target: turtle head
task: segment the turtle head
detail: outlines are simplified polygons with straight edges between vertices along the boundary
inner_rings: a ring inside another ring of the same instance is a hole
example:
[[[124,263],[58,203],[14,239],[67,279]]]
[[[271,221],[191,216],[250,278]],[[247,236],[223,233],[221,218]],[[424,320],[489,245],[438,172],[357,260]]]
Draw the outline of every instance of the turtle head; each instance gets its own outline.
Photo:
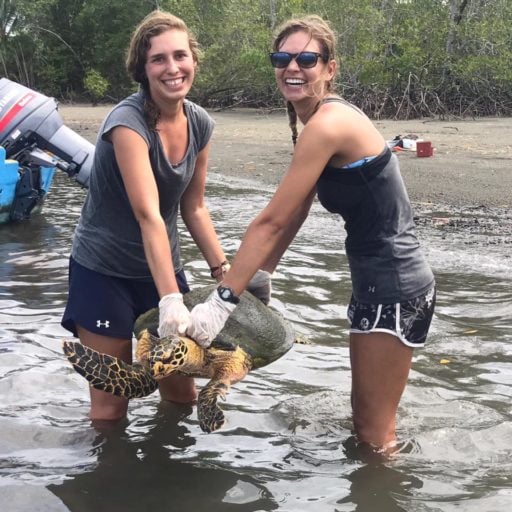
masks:
[[[157,380],[168,376],[180,368],[184,364],[187,351],[186,344],[182,341],[178,335],[173,335],[165,337],[153,339],[153,344],[148,359],[152,377]]]

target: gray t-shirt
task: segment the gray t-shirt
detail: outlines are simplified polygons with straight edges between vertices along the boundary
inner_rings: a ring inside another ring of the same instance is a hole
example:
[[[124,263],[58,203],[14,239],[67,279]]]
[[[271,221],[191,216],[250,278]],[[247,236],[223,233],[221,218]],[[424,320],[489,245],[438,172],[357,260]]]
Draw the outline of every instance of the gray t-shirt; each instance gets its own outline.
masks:
[[[137,132],[147,142],[150,161],[157,185],[160,199],[160,211],[165,222],[171,246],[174,269],[177,273],[182,268],[177,223],[180,200],[193,175],[198,153],[205,147],[211,136],[214,123],[205,110],[187,99],[184,106],[188,122],[188,148],[182,161],[174,165],[168,161],[156,131],[150,130],[144,118],[144,93],[139,91],[120,102],[107,116],[100,129],[97,141],[89,189],[75,233],[72,248],[72,258],[85,267],[104,274],[125,278],[152,280],[151,273],[145,257],[140,228],[132,210],[115,157],[113,147],[107,136],[116,126],[125,126]]]

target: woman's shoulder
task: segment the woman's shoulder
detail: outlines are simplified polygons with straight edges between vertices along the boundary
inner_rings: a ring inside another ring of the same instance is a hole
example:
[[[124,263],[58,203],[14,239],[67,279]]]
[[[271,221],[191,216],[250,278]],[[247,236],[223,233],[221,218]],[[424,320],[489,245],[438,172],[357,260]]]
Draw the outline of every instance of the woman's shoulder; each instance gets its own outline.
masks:
[[[197,142],[197,146],[199,151],[203,149],[210,139],[214,128],[214,121],[204,108],[189,100],[185,100],[185,108],[187,116],[191,126],[192,131]]]
[[[328,94],[330,95],[323,97],[319,104],[335,104],[342,105],[346,107],[350,108],[362,114],[363,114],[362,110],[354,104],[350,102],[341,96],[333,94]]]
[[[364,127],[367,127],[371,122],[364,112],[355,105],[341,98],[331,99],[329,97],[328,101],[322,101],[314,118],[317,129],[323,127],[327,133],[338,132],[346,132],[353,133]]]
[[[213,120],[205,108],[190,100],[186,99],[185,102],[185,108],[188,116],[191,116],[198,119],[203,120],[208,120],[213,122]]]
[[[342,118],[357,119],[367,119],[366,114],[358,107],[356,105],[341,97],[335,96],[329,96],[320,101],[318,110],[321,111],[327,115],[338,116]]]
[[[110,113],[111,114],[117,114],[129,112],[135,113],[142,115],[144,114],[144,99],[142,93],[138,91],[126,97],[114,106]]]
[[[144,112],[144,100],[139,91],[121,100],[106,116],[100,130],[100,135],[103,140],[114,128],[121,126],[127,127],[134,130],[148,140],[150,136],[150,131],[146,122]]]
[[[379,152],[382,145],[383,138],[376,129],[370,119],[355,106],[344,100],[340,101],[323,101],[315,114],[305,126],[304,131],[308,138],[315,139],[331,150],[333,154],[343,155],[356,153],[363,147],[365,154],[360,157],[355,154],[354,161],[365,156],[370,156],[375,154],[374,148],[378,146]]]

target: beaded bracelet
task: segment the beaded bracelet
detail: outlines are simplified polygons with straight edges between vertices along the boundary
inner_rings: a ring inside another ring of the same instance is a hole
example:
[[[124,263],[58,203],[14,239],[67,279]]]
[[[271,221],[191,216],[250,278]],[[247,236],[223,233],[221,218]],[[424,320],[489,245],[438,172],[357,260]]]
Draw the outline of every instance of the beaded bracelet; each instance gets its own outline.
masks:
[[[219,266],[213,267],[210,268],[210,274],[212,278],[216,278],[224,274],[229,270],[230,266],[229,262],[225,259]]]

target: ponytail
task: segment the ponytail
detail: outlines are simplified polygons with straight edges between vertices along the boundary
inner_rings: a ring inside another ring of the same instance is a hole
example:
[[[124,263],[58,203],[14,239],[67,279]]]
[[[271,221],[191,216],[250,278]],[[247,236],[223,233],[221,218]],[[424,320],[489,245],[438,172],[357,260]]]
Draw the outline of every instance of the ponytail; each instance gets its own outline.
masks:
[[[291,130],[292,134],[292,141],[294,146],[295,146],[298,134],[297,125],[297,114],[292,103],[288,101],[286,105],[287,107],[287,111],[289,122],[289,126]]]

